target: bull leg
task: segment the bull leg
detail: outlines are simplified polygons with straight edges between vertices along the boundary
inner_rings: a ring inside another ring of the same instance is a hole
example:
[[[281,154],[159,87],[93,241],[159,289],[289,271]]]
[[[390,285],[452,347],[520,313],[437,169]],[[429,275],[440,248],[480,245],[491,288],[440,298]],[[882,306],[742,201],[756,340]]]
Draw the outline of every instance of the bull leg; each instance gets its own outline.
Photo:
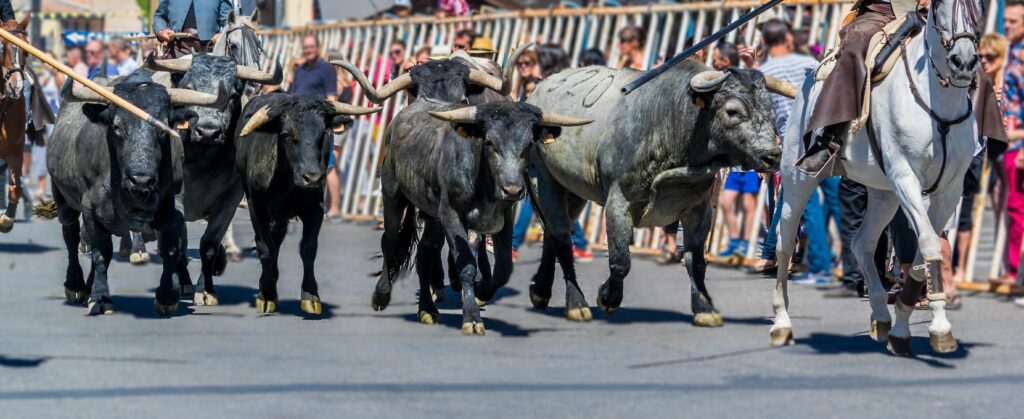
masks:
[[[589,321],[592,317],[589,306],[577,282],[572,252],[571,234],[572,222],[568,207],[569,195],[562,186],[558,184],[542,165],[531,164],[529,168],[529,187],[532,199],[544,224],[545,232],[541,263],[530,287],[530,298],[535,308],[546,309],[550,298],[554,272],[554,264],[557,259],[562,270],[566,286],[566,318],[573,321]]]
[[[259,280],[259,290],[255,304],[258,313],[275,313],[277,308],[276,287],[274,296],[264,294],[264,284],[271,281],[275,267],[273,261],[277,260],[274,254],[277,248],[274,242],[274,236],[271,231],[271,223],[269,215],[266,211],[262,198],[249,196],[249,213],[255,235],[256,249],[261,265],[261,274]]]
[[[476,257],[474,253],[475,243],[470,242],[466,229],[457,212],[443,199],[440,206],[439,216],[448,245],[455,258],[456,268],[462,287],[463,317],[462,332],[468,335],[476,334],[482,336],[485,332],[484,324],[480,315],[480,310],[475,293],[475,283],[477,274]]]
[[[127,259],[131,256],[132,246],[131,235],[121,236],[119,242],[119,248],[118,253],[119,257]]]
[[[793,171],[784,171],[782,178],[781,198],[783,202],[779,227],[777,249],[777,258],[778,268],[776,285],[773,291],[773,300],[774,322],[770,330],[771,346],[790,345],[794,343],[791,321],[788,312],[788,285],[790,265],[797,243],[797,237],[801,216],[814,189],[820,180],[815,178],[798,174]]]
[[[371,299],[371,306],[376,311],[383,311],[390,303],[392,283],[404,264],[403,257],[405,251],[411,251],[403,248],[406,244],[401,243],[403,226],[405,217],[415,221],[415,208],[409,205],[407,200],[399,194],[391,196],[384,194],[383,201],[384,230],[381,240],[381,248],[383,259],[382,270]],[[415,222],[412,220],[412,228],[415,229]]]
[[[68,254],[68,265],[64,285],[66,301],[71,304],[80,304],[85,303],[90,291],[86,286],[82,269],[77,253],[81,235],[80,212],[73,209],[65,203],[63,197],[54,186],[54,198],[58,208],[58,219],[62,226],[62,233]]]
[[[869,302],[872,311],[871,315],[870,334],[872,338],[879,342],[886,342],[892,325],[892,317],[887,307],[888,295],[875,267],[874,256],[880,236],[899,209],[899,202],[891,191],[868,189],[867,194],[867,203],[862,224],[852,239],[852,250],[859,266],[866,280],[869,296]]]
[[[91,216],[91,211],[87,208],[84,212],[85,225],[91,240],[92,248],[91,254],[92,262],[90,277],[92,284],[90,295],[87,305],[88,315],[107,314],[113,314],[113,306],[108,283],[108,269],[113,252],[112,247],[111,233]]]
[[[629,249],[633,236],[633,223],[627,208],[628,202],[616,183],[610,188],[606,205],[606,223],[608,243],[610,275],[600,288],[597,302],[599,307],[610,314],[617,310],[621,304],[623,297],[623,283],[631,268],[631,258]]]
[[[187,255],[188,243],[187,228],[183,226],[180,230],[179,245],[180,253],[176,267],[176,271],[180,288],[180,295],[189,295],[195,293],[195,287],[192,282],[190,274],[188,270],[188,259]]]
[[[437,290],[434,286],[438,274],[437,269],[441,264],[441,251],[444,241],[444,234],[439,220],[432,218],[426,218],[421,238],[417,247],[416,267],[420,288],[418,299],[418,318],[422,324],[438,324],[440,320],[440,315],[434,303],[435,299],[440,300],[434,293],[444,293],[443,287]],[[443,271],[440,277],[443,281]]]
[[[448,270],[447,274],[449,281],[452,290],[457,293],[461,293],[462,286],[459,281],[458,274],[456,268],[456,262],[455,257],[453,253],[450,248],[446,259]]]
[[[9,166],[8,179],[8,192],[7,196],[8,200],[7,205],[6,212],[0,216],[0,233],[8,233],[13,229],[14,219],[16,215],[17,207],[23,193],[22,186],[22,167],[23,153],[19,152],[13,152],[4,157]],[[17,141],[23,141],[18,137],[12,137]]]
[[[495,260],[494,271],[489,281],[485,281],[477,291],[477,297],[484,301],[488,301],[492,299],[497,291],[499,289],[507,284],[511,276],[513,269],[513,264],[511,255],[512,249],[512,235],[514,220],[512,207],[505,211],[503,228],[496,234],[491,237],[494,249]],[[484,255],[480,258],[486,261],[486,252],[480,252]]]
[[[692,321],[696,326],[705,327],[720,327],[723,323],[722,317],[715,307],[705,284],[706,272],[706,264],[704,247],[711,227],[713,208],[709,192],[701,205],[692,209],[682,217],[681,221],[684,234],[684,243],[683,260],[691,285],[691,309],[694,316]]]
[[[324,216],[323,206],[318,203],[316,205],[312,205],[300,216],[303,224],[303,232],[300,244],[300,255],[303,265],[303,277],[301,288],[300,308],[304,312],[311,315],[320,315],[322,311],[322,304],[318,292],[318,285],[315,277],[314,266],[318,248],[318,237],[321,229]]]
[[[229,232],[232,219],[239,200],[242,198],[240,192],[230,199],[225,199],[220,207],[208,221],[208,225],[200,241],[201,272],[196,287],[196,292],[193,300],[195,305],[217,305],[219,302],[216,295],[213,277],[222,274],[226,262],[225,251],[222,241]]]
[[[154,306],[158,314],[165,315],[171,315],[177,310],[181,294],[181,289],[175,281],[175,275],[179,269],[179,260],[183,258],[182,237],[182,231],[184,227],[184,218],[181,212],[174,208],[173,202],[167,204],[156,218],[154,225],[159,229],[158,248],[162,261],[162,272],[159,285],[156,291]]]

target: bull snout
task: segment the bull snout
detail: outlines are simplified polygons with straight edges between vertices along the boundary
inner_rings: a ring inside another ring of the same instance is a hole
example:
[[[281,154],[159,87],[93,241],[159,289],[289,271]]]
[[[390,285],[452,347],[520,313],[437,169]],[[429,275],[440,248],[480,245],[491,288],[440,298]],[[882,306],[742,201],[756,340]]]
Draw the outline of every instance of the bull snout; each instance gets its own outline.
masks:
[[[948,54],[948,62],[950,69],[950,75],[962,84],[971,83],[980,64],[979,56],[976,48],[973,42],[965,38],[957,40]]]
[[[324,177],[324,172],[320,171],[309,171],[302,173],[299,177],[299,181],[297,186],[304,188],[312,188],[316,187],[320,185]]]
[[[516,184],[506,184],[501,187],[502,195],[502,199],[512,201],[516,201],[522,198],[524,186]]]
[[[205,142],[211,142],[220,141],[223,131],[220,126],[213,124],[197,124],[194,128],[197,140]]]
[[[155,189],[157,182],[157,178],[158,177],[144,174],[130,174],[125,177],[123,184],[124,188],[129,191],[147,193]]]
[[[761,155],[760,158],[760,171],[773,171],[777,170],[780,166],[781,158],[782,154],[781,149],[775,149]]]

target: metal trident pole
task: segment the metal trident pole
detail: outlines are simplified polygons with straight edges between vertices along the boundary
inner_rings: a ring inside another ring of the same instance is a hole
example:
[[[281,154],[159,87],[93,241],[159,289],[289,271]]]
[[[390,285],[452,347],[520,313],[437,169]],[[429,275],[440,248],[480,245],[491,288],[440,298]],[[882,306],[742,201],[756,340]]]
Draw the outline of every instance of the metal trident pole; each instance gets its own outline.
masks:
[[[783,1],[784,0],[770,0],[718,31],[665,62],[660,66],[646,72],[639,77],[622,88],[621,93],[628,94],[681,61],[686,59],[704,48],[722,38],[732,31]]]

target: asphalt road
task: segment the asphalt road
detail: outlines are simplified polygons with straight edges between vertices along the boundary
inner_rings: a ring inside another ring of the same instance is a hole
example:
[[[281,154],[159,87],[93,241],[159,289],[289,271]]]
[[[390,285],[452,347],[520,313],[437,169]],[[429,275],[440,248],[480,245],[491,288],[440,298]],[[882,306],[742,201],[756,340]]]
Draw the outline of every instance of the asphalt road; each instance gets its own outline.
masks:
[[[526,291],[540,248],[524,249],[510,285],[485,311],[486,337],[461,336],[458,296],[450,291],[441,307],[443,325],[424,326],[416,320],[416,280],[410,277],[397,284],[390,308],[377,314],[369,306],[378,261],[372,259],[380,234],[364,224],[324,225],[316,269],[326,313],[319,320],[302,317],[298,304],[301,263],[297,255],[298,239],[292,232],[283,246],[280,313],[261,317],[252,306],[259,266],[251,254],[218,278],[220,307],[194,307],[184,303],[170,319],[156,316],[152,302],[159,266],[134,267],[123,261],[111,265],[111,285],[117,312],[111,316],[85,317],[86,308],[64,304],[62,286],[67,259],[56,221],[18,222],[13,233],[0,236],[0,311],[0,417],[152,418],[437,417],[956,417],[1024,417],[1024,311],[1001,299],[983,295],[966,297],[963,310],[950,314],[961,351],[944,357],[932,353],[927,342],[927,311],[913,315],[916,358],[895,358],[867,336],[869,307],[862,300],[826,300],[813,287],[791,286],[791,304],[797,345],[784,348],[768,347],[771,282],[731,270],[709,269],[709,288],[726,320],[723,329],[701,329],[690,325],[688,282],[682,268],[636,259],[622,309],[611,317],[594,308],[595,319],[586,325],[564,321],[558,280],[551,308],[542,313],[531,308]],[[581,282],[590,304],[607,272],[606,258],[579,265]],[[203,224],[189,225],[193,258]],[[251,230],[242,219],[235,222],[240,243]],[[189,267],[197,275],[197,259]]]

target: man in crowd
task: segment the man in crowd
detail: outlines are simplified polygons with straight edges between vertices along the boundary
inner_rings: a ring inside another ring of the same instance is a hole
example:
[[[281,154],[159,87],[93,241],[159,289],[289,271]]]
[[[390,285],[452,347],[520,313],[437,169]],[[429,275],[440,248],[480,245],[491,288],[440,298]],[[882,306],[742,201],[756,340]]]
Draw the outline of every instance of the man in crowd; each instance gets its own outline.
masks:
[[[320,54],[321,48],[318,38],[313,34],[306,34],[302,39],[302,52],[301,63],[295,66],[293,80],[288,89],[289,93],[300,95],[313,95],[325,98],[329,100],[337,100],[338,92],[338,82],[337,73],[333,65],[322,59]],[[330,222],[337,223],[341,221],[339,200],[340,194],[340,179],[333,149],[329,159],[327,178],[327,192],[330,196],[329,200],[330,206],[326,215]]]
[[[473,41],[476,36],[475,32],[470,29],[464,29],[457,32],[455,37],[453,43],[452,47],[453,51],[465,50],[469,50],[471,48]]]
[[[628,26],[619,31],[619,59],[618,68],[631,68],[639,70],[644,70],[644,56],[646,37],[646,32],[643,28],[636,26]]]
[[[120,75],[116,67],[109,63],[104,57],[104,47],[102,41],[96,39],[92,39],[86,44],[85,51],[86,56],[85,61],[88,67],[88,71],[87,75],[90,80],[100,76],[105,76],[107,77]]]
[[[123,37],[115,37],[110,39],[108,48],[109,57],[112,63],[116,66],[118,74],[123,75],[129,74],[140,67],[132,56],[132,51]]]
[[[66,64],[77,73],[82,76],[88,77],[89,69],[88,65],[84,61],[84,55],[83,48],[79,46],[69,47],[66,53]]]

